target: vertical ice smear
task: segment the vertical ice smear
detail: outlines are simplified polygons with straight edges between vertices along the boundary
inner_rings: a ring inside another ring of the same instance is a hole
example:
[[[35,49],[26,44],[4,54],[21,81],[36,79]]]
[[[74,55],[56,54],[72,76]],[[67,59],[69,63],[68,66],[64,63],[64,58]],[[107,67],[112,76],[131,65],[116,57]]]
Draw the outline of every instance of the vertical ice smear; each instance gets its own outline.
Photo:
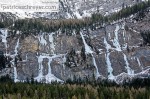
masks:
[[[14,65],[13,69],[14,68],[14,82],[19,82],[19,80],[17,78],[18,77],[17,70],[16,66]],[[19,48],[19,39],[17,40],[17,43],[15,47],[15,51],[14,51],[15,53],[14,56],[17,56],[18,55],[18,48]],[[12,63],[15,64],[15,63]],[[14,61],[14,62],[16,62]]]
[[[46,79],[46,83],[50,83],[52,81],[56,81],[61,82],[63,81],[59,79],[54,76],[51,71],[51,65],[50,65],[52,60],[53,59],[49,57],[48,60],[49,58],[48,67],[48,73],[45,77]]]
[[[123,32],[123,38],[125,42],[125,32],[126,34],[125,29],[125,21],[122,26]]]
[[[2,38],[2,42],[6,44],[4,45],[7,46],[7,39],[6,39],[8,34],[7,30],[0,30],[2,34],[1,36]]]
[[[5,45],[6,51],[6,55],[7,53],[7,41],[8,31],[6,30],[0,29],[0,31],[2,34],[1,33],[2,41]]]
[[[52,51],[53,56],[51,58],[48,54],[44,54],[44,52],[42,55],[38,56],[39,69],[39,73],[37,77],[35,77],[35,81],[36,80],[39,82],[43,80],[46,80],[46,83],[51,83],[52,81],[56,81],[61,82],[63,81],[59,79],[54,76],[51,71],[51,65],[50,65],[52,61],[52,59],[57,57],[61,57],[61,55],[55,55],[54,51],[55,49],[54,41],[53,34],[55,33],[51,33],[50,35],[49,33],[49,37],[50,47]],[[48,59],[48,74],[47,75],[43,75],[43,70],[44,68],[42,63],[43,61],[43,59]],[[46,45],[47,43],[45,39],[44,38],[44,34],[42,34],[39,38],[39,40],[42,45]]]
[[[85,48],[86,53],[93,53],[93,52],[86,42],[84,37],[81,31],[80,34],[82,38]]]
[[[66,55],[64,55],[63,62],[63,67],[65,70],[65,65],[66,59]]]
[[[115,32],[115,37],[113,41],[113,45],[115,46],[117,51],[121,51],[121,47],[119,43],[118,34],[118,32],[120,28],[118,24],[117,23],[116,28],[114,32]]]
[[[133,70],[129,67],[129,63],[127,59],[127,56],[123,53],[124,58],[126,66],[125,68],[127,69],[127,72],[129,75],[133,75],[134,74],[134,70]]]
[[[128,45],[127,44],[125,41],[126,41],[126,34],[125,25],[126,23],[124,21],[122,25],[123,33],[124,44],[122,48],[124,50],[126,50]]]
[[[109,52],[109,49],[112,49],[111,45],[107,43],[109,42],[106,41],[106,38],[104,38],[104,43],[106,47],[107,52]]]
[[[112,34],[108,33],[108,38],[111,39],[111,35]]]
[[[15,53],[15,57],[18,53],[18,49],[19,45],[19,40],[18,38],[17,43],[15,47],[15,52],[14,50]]]
[[[87,46],[89,45],[87,44],[83,35],[81,31],[80,34],[82,38],[85,48],[85,52],[88,53],[90,53],[92,56],[93,62],[96,69],[96,80],[100,75],[100,73],[99,73],[97,65],[94,57],[92,53],[93,53],[93,52],[90,47],[91,46]]]
[[[96,62],[96,61],[93,55],[92,54],[92,59],[95,67],[96,69],[96,78],[97,80],[99,76],[100,77],[101,76],[98,70],[98,68]]]
[[[107,53],[106,56],[106,62],[109,75],[108,73],[108,79],[113,79],[111,80],[115,79],[114,75],[113,74],[113,67],[112,69],[110,58],[109,59],[110,53]]]
[[[44,33],[38,37],[39,40],[42,45],[46,45],[47,43],[45,39],[44,38]]]
[[[44,78],[46,81],[46,83],[52,83],[50,82],[55,81],[61,82],[63,81],[59,79],[52,74],[51,69],[51,65],[50,65],[53,58],[60,57],[62,56],[60,55],[56,55],[51,57],[49,56],[43,56],[42,55],[38,56],[39,69],[39,73],[37,77],[34,79],[37,80],[39,82],[43,80]],[[44,76],[43,73],[43,63],[42,65],[43,59],[48,59],[48,74]]]
[[[43,67],[42,62],[44,57],[40,55],[38,58],[39,68],[39,74],[37,78],[36,76],[36,79],[39,83],[43,78],[43,74],[42,70],[43,72]]]
[[[51,33],[49,36],[49,40],[51,44],[50,45],[51,51],[52,49],[52,54],[54,54],[55,47],[54,43],[53,34],[55,33]]]
[[[20,81],[16,78],[18,77],[17,73],[17,69],[14,65],[14,82],[18,82]]]
[[[141,63],[138,57],[137,60],[139,66],[142,70],[143,72],[143,68]]]
[[[49,58],[48,67],[48,74],[51,74],[51,68],[50,63],[51,65],[52,58]]]
[[[108,75],[108,79],[113,79],[111,80],[115,79],[114,75],[113,74],[113,67],[112,69],[110,58],[109,59],[110,54],[109,49],[111,49],[111,47],[106,40],[106,38],[104,38],[104,43],[106,47],[107,52],[105,58],[106,56],[106,60],[107,68],[109,74]]]

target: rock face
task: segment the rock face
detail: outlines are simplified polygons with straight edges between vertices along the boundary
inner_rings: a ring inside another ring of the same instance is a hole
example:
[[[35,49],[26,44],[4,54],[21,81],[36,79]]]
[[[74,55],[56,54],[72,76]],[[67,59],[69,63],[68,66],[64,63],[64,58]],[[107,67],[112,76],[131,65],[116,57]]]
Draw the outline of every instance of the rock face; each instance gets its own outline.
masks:
[[[29,78],[34,77],[35,80],[44,82],[49,83],[53,80],[64,81],[68,79],[72,79],[75,77],[83,79],[87,77],[92,80],[94,74],[96,79],[102,78],[106,78],[114,80],[121,82],[125,79],[129,79],[133,77],[142,77],[149,76],[150,56],[150,50],[149,46],[142,46],[143,42],[140,32],[142,30],[148,30],[150,25],[149,18],[150,20],[150,13],[148,13],[142,20],[136,21],[132,18],[124,19],[120,21],[105,25],[105,26],[92,31],[91,29],[85,30],[85,29],[78,32],[73,31],[69,36],[58,31],[51,33],[40,33],[37,35],[30,35],[26,37],[22,37],[22,35],[18,30],[15,36],[12,36],[11,31],[7,29],[0,29],[0,38],[1,40],[0,45],[0,49],[6,56],[10,58],[10,62],[6,68],[0,71],[0,75],[4,75],[9,74],[13,78],[15,82],[19,81],[23,81]],[[64,8],[71,13],[76,12],[76,17],[79,16],[79,12],[84,14],[84,8],[87,9],[86,6],[81,6],[79,7],[84,7],[82,11],[79,10],[79,8],[72,12],[74,7],[67,7],[67,4],[73,3],[73,4],[77,5],[79,1],[73,1],[63,0]],[[93,1],[87,0],[92,4],[97,4],[99,0],[91,0]],[[100,1],[109,3],[102,7],[106,7],[113,1]],[[119,6],[122,4],[117,3],[117,0],[115,1]],[[85,3],[88,1],[84,0],[82,1]],[[128,0],[127,4],[131,2]],[[84,3],[79,3],[81,5]]]
[[[8,68],[1,71],[0,75],[9,74],[14,78],[15,81],[27,80],[25,79],[29,78],[34,77],[35,80],[49,83],[53,80],[64,81],[70,78],[73,79],[74,77],[87,78],[92,79],[93,75],[97,78],[106,78],[115,80],[121,83],[125,79],[129,79],[133,77],[145,76],[149,74],[148,72],[150,64],[150,50],[148,46],[141,46],[143,42],[142,38],[139,32],[137,32],[141,30],[137,27],[141,26],[138,24],[146,24],[145,28],[150,24],[143,20],[136,22],[132,22],[130,18],[125,20],[124,20],[107,25],[105,27],[97,29],[93,31],[89,30],[81,30],[79,33],[74,31],[72,35],[68,35],[56,32],[52,33],[42,33],[36,36],[30,35],[24,38],[23,39],[20,33],[16,34],[12,39],[10,30],[5,29],[1,29],[1,35],[0,33],[1,41],[0,46],[1,46],[0,50],[4,52],[6,56],[11,57],[11,67]],[[149,12],[147,15],[150,16]]]

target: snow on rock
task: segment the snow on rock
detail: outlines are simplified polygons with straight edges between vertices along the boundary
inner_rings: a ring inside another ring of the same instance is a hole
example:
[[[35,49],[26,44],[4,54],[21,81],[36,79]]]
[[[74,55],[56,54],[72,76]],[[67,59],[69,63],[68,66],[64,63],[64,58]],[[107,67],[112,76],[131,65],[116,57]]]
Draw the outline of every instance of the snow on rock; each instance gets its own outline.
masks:
[[[19,10],[15,11],[11,13],[14,14],[21,19],[29,18],[33,18],[33,12],[26,12]]]
[[[131,78],[135,76],[131,75],[130,75],[124,72],[116,76],[115,77],[115,81],[117,84],[121,84],[125,81],[123,80],[129,80],[133,79]]]
[[[82,19],[82,17],[76,10],[75,14],[78,19]]]
[[[112,11],[111,9],[109,13],[119,12],[122,8],[123,7],[119,7],[117,8],[113,8]]]
[[[138,77],[138,78],[143,78],[144,77],[144,78],[146,77],[147,78],[150,75],[150,68],[147,69],[139,73],[136,73],[134,75],[130,75],[131,74],[125,73],[124,71],[123,73],[119,74],[119,75],[115,76],[115,81],[116,81],[116,83],[120,84],[123,83],[124,80],[131,80]],[[148,75],[147,77],[145,75]],[[144,76],[143,75],[144,75]]]
[[[91,17],[91,13],[90,13],[87,11],[83,11],[83,15],[81,16],[86,17]]]
[[[123,53],[124,58],[126,66],[125,69],[126,67],[127,72],[129,75],[133,75],[134,74],[134,70],[133,70],[129,67],[129,63],[126,55]]]

